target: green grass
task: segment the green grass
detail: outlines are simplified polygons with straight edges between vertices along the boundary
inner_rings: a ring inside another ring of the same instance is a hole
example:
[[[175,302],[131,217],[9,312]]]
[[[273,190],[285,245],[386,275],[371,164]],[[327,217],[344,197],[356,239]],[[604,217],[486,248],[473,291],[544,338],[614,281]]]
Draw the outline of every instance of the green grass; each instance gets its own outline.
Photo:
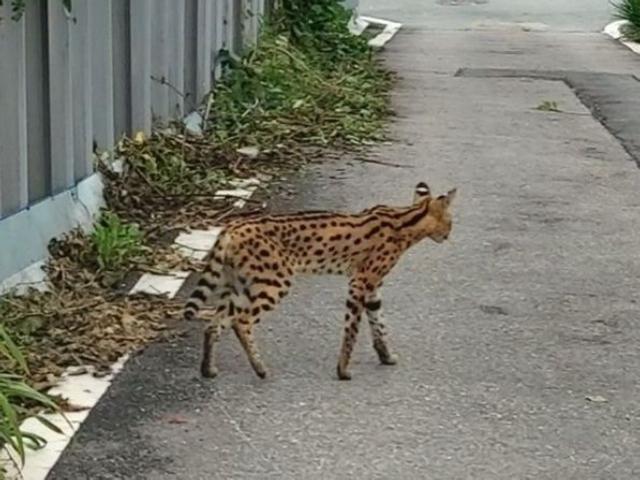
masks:
[[[615,17],[621,20],[625,20],[629,22],[622,30],[625,39],[633,41],[640,41],[640,0],[620,0],[613,3],[615,13]]]
[[[7,333],[2,325],[0,325],[0,448],[10,447],[18,454],[20,462],[24,464],[26,448],[41,448],[47,443],[42,437],[20,428],[20,423],[29,416],[31,410],[27,406],[36,406],[52,410],[58,411],[58,407],[50,398],[27,385],[24,380],[24,376],[29,374],[27,363],[22,353]],[[45,418],[39,415],[34,415],[38,420],[51,430],[61,433],[60,429]],[[4,476],[4,466],[0,464],[0,479]]]

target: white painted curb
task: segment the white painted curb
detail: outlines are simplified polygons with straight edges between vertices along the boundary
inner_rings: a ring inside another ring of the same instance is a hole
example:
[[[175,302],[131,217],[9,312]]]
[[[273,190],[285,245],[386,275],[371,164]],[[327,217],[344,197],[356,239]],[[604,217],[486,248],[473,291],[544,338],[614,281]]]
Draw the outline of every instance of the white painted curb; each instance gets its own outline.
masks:
[[[353,16],[348,26],[350,33],[357,36],[361,35],[368,27],[369,23],[363,20],[361,16]]]
[[[368,41],[369,46],[376,48],[382,48],[388,41],[392,39],[402,26],[403,24],[387,20],[372,17],[360,16],[360,21],[370,24],[384,26],[383,31]]]
[[[629,23],[628,21],[624,20],[619,20],[610,23],[604,27],[603,33],[618,41],[634,52],[640,54],[640,43],[631,41],[624,40],[624,37],[621,31],[623,26]]]
[[[101,378],[95,378],[91,373],[91,369],[81,375],[75,375],[76,368],[67,371],[56,386],[48,391],[53,395],[62,395],[71,405],[85,408],[85,410],[64,414],[71,425],[59,414],[43,415],[63,431],[62,436],[48,429],[35,419],[27,419],[21,426],[26,431],[36,433],[48,442],[41,450],[27,450],[24,467],[16,469],[11,459],[19,459],[16,452],[0,451],[0,463],[7,467],[7,480],[44,480],[78,429],[106,391],[119,371],[123,368],[128,356],[124,356],[111,367],[112,374]],[[167,275],[143,274],[128,294],[143,292],[152,295],[165,295],[173,299],[190,273],[177,271]],[[203,259],[214,244],[222,227],[213,227],[208,230],[196,230],[181,234],[175,239],[174,248],[187,257],[199,260]],[[242,207],[262,182],[256,178],[232,180],[233,189],[217,191],[215,195],[239,198],[233,205],[237,208]],[[41,279],[33,273],[42,266],[38,264],[22,275],[19,280],[35,282]],[[262,179],[268,181],[268,176]]]
[[[349,29],[352,34],[358,36],[362,34],[370,25],[379,25],[384,27],[383,31],[368,41],[368,45],[374,48],[382,48],[399,30],[403,25],[400,23],[372,17],[360,16],[354,16],[348,26]]]
[[[44,414],[43,416],[59,428],[63,433],[59,434],[52,431],[33,418],[28,419],[20,426],[23,430],[39,435],[47,441],[46,446],[39,450],[26,450],[25,464],[21,469],[16,469],[15,465],[19,465],[19,455],[14,451],[0,451],[0,461],[7,467],[7,480],[44,480],[80,426],[109,387],[115,376],[123,367],[128,357],[125,355],[111,367],[111,374],[100,378],[94,377],[90,369],[78,376],[73,373],[79,369],[71,369],[63,375],[58,385],[50,389],[49,393],[53,395],[60,395],[67,399],[75,407],[85,408],[84,410],[66,413],[64,417],[58,414]]]

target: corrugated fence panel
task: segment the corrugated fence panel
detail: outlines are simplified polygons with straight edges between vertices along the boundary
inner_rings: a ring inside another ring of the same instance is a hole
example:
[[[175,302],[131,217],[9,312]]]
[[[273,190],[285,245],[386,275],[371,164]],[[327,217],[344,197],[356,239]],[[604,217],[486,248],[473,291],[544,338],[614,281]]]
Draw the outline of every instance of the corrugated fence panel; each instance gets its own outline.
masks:
[[[130,3],[131,61],[131,127],[134,132],[139,131],[150,133],[152,121],[151,114],[151,19],[152,10],[150,0],[135,0]]]
[[[74,184],[72,101],[72,90],[70,52],[70,22],[60,1],[54,0],[48,0],[49,71],[50,91],[50,117],[51,153],[52,193],[58,193],[65,190]]]
[[[91,57],[92,87],[92,109],[93,137],[98,148],[102,150],[110,149],[114,143],[115,126],[114,121],[114,97],[113,93],[114,87],[113,57],[112,50],[113,46],[112,25],[112,2],[101,0],[86,0],[90,2],[91,14],[90,22],[92,31]]]
[[[185,0],[184,37],[184,67],[183,65],[184,79],[185,107],[188,111],[196,108],[195,96],[197,88],[197,82],[196,78],[197,72],[197,40],[198,36],[197,31],[198,0]]]
[[[26,65],[27,111],[28,182],[29,202],[33,203],[44,198],[50,194],[51,182],[49,115],[49,91],[47,53],[48,49],[47,26],[47,11],[45,2],[28,2],[25,15],[26,35]]]
[[[235,54],[240,55],[243,49],[243,29],[242,20],[243,16],[242,7],[243,0],[230,0],[229,4],[228,21],[230,27],[229,32],[230,37],[229,42],[230,48]]]
[[[235,18],[235,11],[238,9],[234,7],[236,0],[224,0],[225,6],[224,18],[225,36],[224,42],[225,48],[231,52],[235,52],[235,45],[234,38],[235,24],[234,26]]]
[[[218,2],[220,13],[219,11],[221,29],[219,35],[219,41],[220,39],[219,47],[220,49],[229,50],[229,31],[230,27],[229,24],[229,20],[230,2],[234,0],[221,0]]]
[[[218,9],[217,5],[219,2],[214,1],[212,7],[211,5],[209,23],[210,21],[211,26],[209,30],[210,36],[210,58],[211,64],[210,68],[211,88],[214,89],[215,79],[215,74],[217,51],[217,33],[219,29],[219,18],[217,9]]]
[[[211,21],[214,4],[209,0],[198,0],[197,11],[197,47],[196,52],[197,56],[196,63],[196,103],[200,102],[211,89],[211,68],[212,64],[211,45]]]
[[[93,172],[92,157],[93,136],[92,99],[92,71],[91,58],[92,30],[90,22],[91,17],[90,12],[91,6],[90,2],[82,1],[74,3],[73,14],[74,20],[70,22],[72,90],[74,157],[74,177],[76,181],[84,178]]]
[[[225,21],[224,17],[226,8],[226,1],[216,1],[215,14],[216,23],[213,55],[214,61],[214,78],[219,78],[222,71],[219,59],[219,51],[225,47]]]
[[[0,57],[3,63],[0,73],[0,104],[0,218],[10,214],[26,206],[28,201],[27,182],[27,131],[26,110],[25,21],[16,22],[3,21],[0,25]],[[11,14],[9,6],[5,2],[5,6],[0,9],[1,15],[8,18]]]
[[[181,117],[184,113],[184,100],[183,96],[185,91],[184,78],[185,44],[185,0],[170,0],[169,23],[169,34],[170,42],[168,56],[168,113],[169,117]]]
[[[154,0],[151,4],[151,14],[153,19],[153,23],[151,45],[151,107],[153,119],[160,118],[166,119],[168,112],[168,88],[166,84],[168,80],[169,30],[169,18],[170,0]]]
[[[241,10],[243,47],[245,47],[253,44],[257,41],[259,8],[258,4],[258,0],[241,0]]]
[[[262,0],[263,4],[263,16],[268,17],[272,11],[273,11],[278,0]]]
[[[116,139],[131,131],[131,45],[130,22],[130,5],[129,0],[112,0],[112,15],[111,19],[112,35],[112,56],[114,135]],[[95,0],[99,2],[105,2],[105,0]]]

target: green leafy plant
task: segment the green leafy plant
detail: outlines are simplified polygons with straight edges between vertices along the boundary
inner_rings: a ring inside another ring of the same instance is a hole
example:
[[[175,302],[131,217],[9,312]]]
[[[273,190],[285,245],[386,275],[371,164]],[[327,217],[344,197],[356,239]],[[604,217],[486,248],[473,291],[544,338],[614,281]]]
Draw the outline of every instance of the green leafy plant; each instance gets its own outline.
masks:
[[[127,267],[130,263],[143,256],[145,249],[143,243],[143,234],[136,225],[124,223],[117,214],[109,212],[104,212],[91,235],[91,242],[93,250],[95,254],[99,269],[105,271],[117,271]]]
[[[553,101],[546,100],[542,102],[536,107],[536,110],[552,112],[557,112],[555,113],[561,112],[557,102]]]
[[[118,146],[119,153],[126,159],[130,174],[137,176],[160,197],[175,195],[185,195],[197,193],[214,192],[219,186],[227,181],[228,174],[224,168],[215,168],[207,161],[212,154],[206,150],[206,146],[187,144],[185,139],[178,139],[175,134],[159,131],[143,141],[124,139]],[[197,156],[193,151],[199,151]]]
[[[382,139],[383,118],[389,113],[387,95],[390,85],[390,76],[374,59],[365,39],[350,34],[347,25],[350,14],[337,0],[284,0],[279,8],[264,26],[259,43],[238,61],[229,60],[230,68],[214,92],[212,129],[215,143],[233,148],[256,145],[263,152],[288,150],[303,143],[319,145],[356,144]]]
[[[621,0],[612,3],[615,13],[614,12],[615,17],[621,20],[625,20],[629,23],[623,27],[622,32],[625,38],[632,41],[640,41],[640,0]]]
[[[57,406],[48,396],[37,391],[25,383],[24,376],[29,374],[28,366],[24,357],[2,325],[0,325],[0,384],[0,447],[5,448],[11,447],[18,455],[20,462],[24,464],[26,448],[42,448],[47,442],[40,436],[20,428],[20,422],[30,415],[32,408],[26,408],[35,406],[60,412]],[[58,427],[41,415],[32,415],[48,428],[58,433],[63,433]],[[3,468],[0,464],[0,473]]]
[[[327,65],[331,65],[337,61],[350,60],[362,55],[369,56],[369,48],[365,39],[352,35],[347,26],[352,15],[351,11],[345,8],[339,0],[282,0],[271,21],[271,25],[275,28],[278,33],[286,35],[297,47],[307,52],[314,53],[318,60]]]

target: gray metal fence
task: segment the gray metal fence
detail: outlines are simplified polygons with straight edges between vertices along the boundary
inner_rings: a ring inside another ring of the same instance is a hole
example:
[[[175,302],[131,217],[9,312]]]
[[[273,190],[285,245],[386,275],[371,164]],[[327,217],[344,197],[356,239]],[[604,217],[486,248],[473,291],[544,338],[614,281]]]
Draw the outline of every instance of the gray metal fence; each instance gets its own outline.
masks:
[[[110,149],[120,136],[141,130],[148,133],[154,119],[180,116],[193,109],[212,88],[219,50],[226,49],[239,53],[245,43],[255,40],[266,0],[73,0],[71,13],[65,10],[60,0],[28,0],[25,15],[17,22],[10,20],[10,1],[0,8],[0,176],[0,219],[7,217],[41,200],[69,189],[93,172],[92,151],[94,145],[101,149]]]

